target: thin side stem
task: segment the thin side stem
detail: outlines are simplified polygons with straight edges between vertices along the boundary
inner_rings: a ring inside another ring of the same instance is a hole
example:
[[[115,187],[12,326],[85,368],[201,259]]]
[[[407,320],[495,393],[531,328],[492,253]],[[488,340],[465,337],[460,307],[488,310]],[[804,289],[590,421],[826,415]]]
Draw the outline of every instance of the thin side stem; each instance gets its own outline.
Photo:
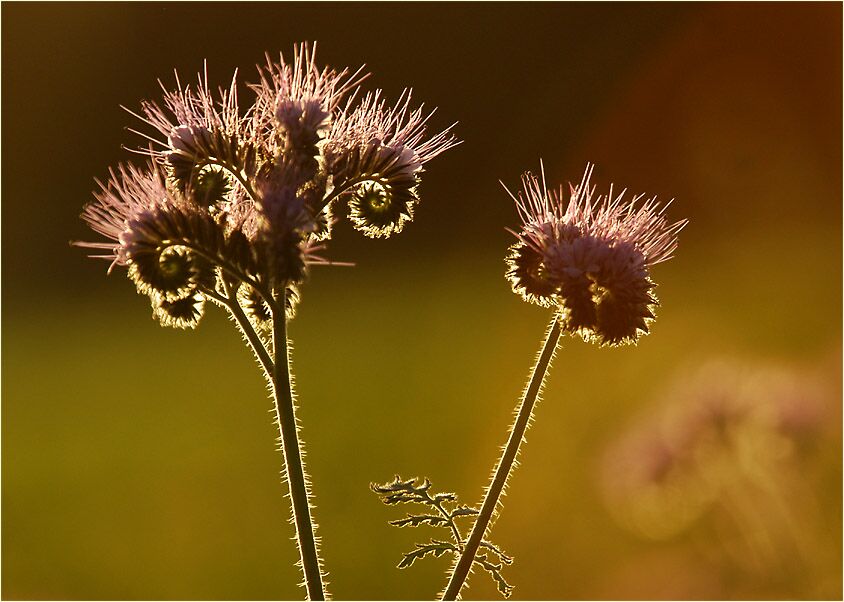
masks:
[[[363,177],[353,178],[334,188],[321,202],[320,207],[315,207],[313,211],[314,215],[318,215],[332,202],[337,198],[357,185],[371,180],[369,176]]]
[[[535,365],[528,385],[525,391],[507,442],[483,501],[481,508],[462,553],[454,566],[447,586],[442,596],[442,600],[456,600],[466,580],[489,525],[492,519],[517,455],[526,431],[531,421],[533,409],[538,399],[541,388],[559,339],[562,327],[559,314],[555,313],[548,330],[545,342]]]
[[[257,333],[237,300],[230,287],[223,277],[223,284],[227,296],[220,295],[215,291],[208,289],[203,289],[204,294],[224,305],[229,310],[259,361],[263,369],[268,380],[272,380],[274,372],[274,363],[267,350],[263,341]]]
[[[203,258],[219,266],[223,273],[229,275],[233,278],[248,284],[258,291],[268,304],[272,308],[275,302],[267,287],[262,284],[240,270],[235,266],[221,260],[221,258],[208,253],[204,249],[192,244],[188,241],[179,241],[178,244],[172,244],[172,246],[183,246],[196,253]]]
[[[431,498],[427,491],[422,491],[427,499],[440,513],[446,520],[455,538],[455,541],[459,550],[463,550],[463,544],[462,537],[453,517],[443,506],[443,502],[438,502]]]
[[[255,191],[240,171],[236,167],[236,166],[220,159],[208,157],[206,164],[215,165],[221,167],[230,173],[231,176],[234,177],[247,193],[253,202],[257,203],[259,198]]]
[[[326,600],[310,508],[308,487],[303,464],[297,425],[290,373],[285,311],[286,303],[286,288],[282,287],[276,299],[276,308],[272,311],[273,318],[274,370],[272,379],[276,414],[282,441],[285,467],[292,505],[298,545],[309,600]]]

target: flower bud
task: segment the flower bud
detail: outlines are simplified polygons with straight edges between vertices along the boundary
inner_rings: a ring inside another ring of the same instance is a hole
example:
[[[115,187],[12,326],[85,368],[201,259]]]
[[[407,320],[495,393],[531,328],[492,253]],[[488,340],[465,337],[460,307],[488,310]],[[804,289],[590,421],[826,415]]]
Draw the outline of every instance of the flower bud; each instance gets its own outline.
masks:
[[[415,194],[411,190],[385,185],[379,182],[371,182],[360,186],[349,202],[350,213],[349,217],[355,228],[372,238],[382,237],[387,238],[393,234],[401,232],[406,222],[412,220],[414,207],[416,200]]]
[[[168,206],[142,212],[130,219],[126,230],[120,234],[119,241],[129,267],[129,274],[142,294],[154,292],[168,300],[183,297],[187,291],[200,285],[212,287],[217,279],[214,264],[219,259],[227,260],[224,235],[222,229],[209,215],[197,212],[189,207]]]
[[[198,173],[187,188],[187,196],[194,202],[200,206],[205,207],[210,207],[218,203],[226,201],[229,195],[232,190],[232,186],[228,176],[223,170],[215,167],[207,166]]]
[[[510,247],[509,253],[505,261],[507,265],[506,276],[511,285],[513,292],[521,296],[525,301],[545,307],[551,307],[556,305],[555,294],[559,286],[551,280],[546,267],[544,257],[536,248],[523,242],[518,242]]]
[[[169,247],[161,251],[154,249],[149,252],[133,253],[130,257],[129,276],[135,283],[139,291],[143,293],[156,293],[164,299],[173,299],[182,297],[193,288],[196,272],[193,260],[190,253],[183,247]]]
[[[159,320],[162,326],[184,329],[191,329],[196,328],[204,312],[204,299],[201,294],[194,292],[182,298],[169,300],[154,294],[150,296],[153,307],[153,317]]]
[[[260,328],[269,331],[272,327],[272,314],[269,306],[259,292],[247,284],[242,284],[238,290],[238,301],[254,324]]]
[[[507,277],[514,291],[527,301],[544,306],[560,305],[563,329],[602,346],[636,343],[642,334],[647,334],[658,302],[652,291],[655,286],[649,275],[650,266],[670,258],[677,245],[677,234],[687,222],[668,223],[653,198],[637,206],[640,196],[627,203],[621,203],[623,193],[615,198],[610,194],[593,201],[594,188],[589,185],[592,167],[588,165],[580,185],[571,189],[571,199],[565,205],[561,192],[549,191],[544,182],[528,173],[522,177],[523,191],[516,196],[511,193],[523,223],[507,258]]]

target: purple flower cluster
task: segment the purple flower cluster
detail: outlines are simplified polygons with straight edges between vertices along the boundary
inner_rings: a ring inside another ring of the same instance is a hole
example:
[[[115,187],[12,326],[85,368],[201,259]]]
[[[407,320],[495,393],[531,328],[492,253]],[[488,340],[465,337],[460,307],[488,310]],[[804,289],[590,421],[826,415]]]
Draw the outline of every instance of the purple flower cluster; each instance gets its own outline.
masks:
[[[137,132],[149,141],[146,167],[126,165],[113,170],[81,217],[109,242],[77,243],[81,246],[103,250],[113,265],[126,265],[140,292],[149,294],[161,323],[183,327],[194,326],[200,317],[202,297],[214,297],[225,277],[248,288],[255,307],[261,307],[260,297],[271,306],[278,290],[286,290],[288,299],[298,297],[297,287],[305,279],[308,265],[322,260],[315,253],[331,235],[332,212],[338,203],[348,203],[351,223],[369,237],[385,237],[401,231],[419,200],[418,187],[424,163],[459,143],[449,129],[428,137],[425,130],[430,114],[410,107],[410,91],[406,91],[395,105],[388,106],[379,92],[369,93],[357,104],[359,86],[367,74],[316,67],[314,48],[303,44],[295,49],[292,62],[268,60],[259,70],[258,82],[249,86],[256,99],[245,111],[239,106],[237,72],[228,87],[212,94],[206,72],[194,86],[183,86],[177,75],[175,90],[164,88],[163,103],[144,101],[137,116],[154,130],[152,135]],[[184,311],[170,310],[176,301]]]

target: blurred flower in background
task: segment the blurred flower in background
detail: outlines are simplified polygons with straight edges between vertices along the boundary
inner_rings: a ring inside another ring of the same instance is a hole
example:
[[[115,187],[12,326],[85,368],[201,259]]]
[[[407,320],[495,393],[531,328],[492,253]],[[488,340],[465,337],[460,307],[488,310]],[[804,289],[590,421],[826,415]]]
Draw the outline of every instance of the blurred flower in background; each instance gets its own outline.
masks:
[[[819,552],[825,532],[812,478],[820,445],[840,436],[840,417],[836,408],[833,378],[822,370],[810,370],[716,358],[680,375],[663,393],[654,411],[638,420],[609,447],[602,462],[601,487],[606,507],[619,524],[639,536],[651,540],[684,539],[717,575],[716,582],[747,581],[787,581],[796,594],[820,596],[817,586],[822,582],[825,560]]]

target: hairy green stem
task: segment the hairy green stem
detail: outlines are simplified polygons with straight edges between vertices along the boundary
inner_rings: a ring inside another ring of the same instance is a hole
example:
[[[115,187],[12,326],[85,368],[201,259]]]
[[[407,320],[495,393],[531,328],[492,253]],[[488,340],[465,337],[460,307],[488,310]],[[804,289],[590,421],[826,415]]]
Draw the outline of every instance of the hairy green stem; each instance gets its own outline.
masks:
[[[310,508],[308,487],[301,453],[289,365],[285,310],[286,304],[286,288],[282,287],[276,299],[276,307],[272,310],[273,322],[274,368],[272,380],[276,414],[282,441],[285,469],[290,492],[299,551],[309,600],[326,600]]]
[[[274,363],[265,346],[263,341],[257,333],[239,303],[238,302],[235,293],[223,277],[223,286],[227,296],[220,295],[215,291],[204,289],[203,293],[221,303],[228,308],[251,347],[262,367],[268,380],[272,380],[274,372]]]
[[[456,600],[466,580],[489,525],[493,517],[527,429],[531,421],[533,409],[538,399],[541,388],[559,339],[562,327],[559,314],[555,313],[550,325],[543,347],[533,369],[529,383],[525,391],[507,442],[487,491],[479,513],[460,557],[454,566],[447,586],[442,596],[442,600]]]
[[[228,275],[237,280],[250,285],[261,295],[270,307],[274,306],[275,301],[267,288],[261,283],[219,257],[209,253],[205,250],[186,240],[182,240],[175,243],[171,241],[169,246],[185,247],[210,262],[219,266],[223,273]]]

